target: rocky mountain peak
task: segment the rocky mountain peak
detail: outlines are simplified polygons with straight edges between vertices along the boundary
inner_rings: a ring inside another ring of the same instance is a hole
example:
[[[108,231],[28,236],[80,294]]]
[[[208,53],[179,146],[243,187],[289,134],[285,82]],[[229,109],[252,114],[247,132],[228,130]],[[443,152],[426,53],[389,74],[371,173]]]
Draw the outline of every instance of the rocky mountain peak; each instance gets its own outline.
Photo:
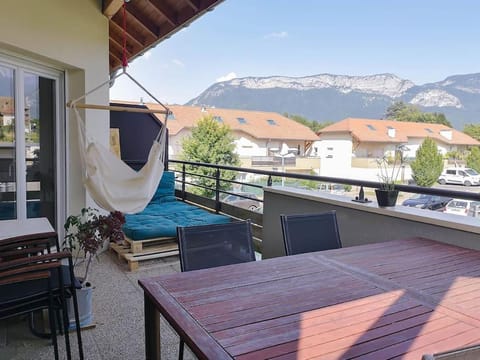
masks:
[[[238,78],[214,84],[197,97],[191,100],[187,105],[201,105],[240,109],[270,111],[300,115],[312,120],[321,121],[337,121],[349,117],[359,117],[381,119],[390,105],[396,101],[401,101],[419,106],[422,111],[443,113],[456,129],[462,129],[464,124],[477,122],[480,114],[480,73],[449,76],[442,81],[419,85],[389,73],[360,76],[322,74],[300,77],[279,76]]]
[[[269,77],[252,77],[238,78],[223,82],[215,85],[242,87],[252,89],[265,89],[280,88],[300,90],[307,90],[329,88],[333,88],[343,93],[347,93],[355,91],[371,94],[383,95],[396,98],[402,96],[407,90],[416,85],[408,80],[404,80],[392,74],[379,74],[363,76],[356,76],[325,74],[312,75],[314,76],[298,77],[275,76]]]

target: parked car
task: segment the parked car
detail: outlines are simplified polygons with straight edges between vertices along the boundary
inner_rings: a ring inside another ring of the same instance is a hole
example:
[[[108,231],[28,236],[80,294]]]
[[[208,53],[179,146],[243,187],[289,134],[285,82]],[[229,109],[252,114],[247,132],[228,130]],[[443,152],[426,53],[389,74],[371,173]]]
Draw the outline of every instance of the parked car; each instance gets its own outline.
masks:
[[[321,183],[320,183],[318,186],[318,188],[321,192],[322,191],[328,192],[333,194],[344,195],[345,193],[345,186],[342,184]]]
[[[447,204],[452,198],[445,197],[433,195],[423,194],[416,194],[411,197],[403,202],[402,205],[406,206],[432,210],[443,210]]]
[[[239,192],[234,194],[230,194],[223,198],[221,201],[229,204],[235,206],[254,211],[261,207],[262,204],[259,200],[258,196],[252,193],[244,192]]]
[[[448,168],[443,171],[438,180],[438,184],[458,184],[466,186],[476,185],[480,185],[480,174],[473,169],[469,168]]]
[[[446,206],[444,212],[447,213],[465,216],[476,216],[476,212],[477,206],[480,210],[480,202],[476,201],[459,199],[452,199]]]

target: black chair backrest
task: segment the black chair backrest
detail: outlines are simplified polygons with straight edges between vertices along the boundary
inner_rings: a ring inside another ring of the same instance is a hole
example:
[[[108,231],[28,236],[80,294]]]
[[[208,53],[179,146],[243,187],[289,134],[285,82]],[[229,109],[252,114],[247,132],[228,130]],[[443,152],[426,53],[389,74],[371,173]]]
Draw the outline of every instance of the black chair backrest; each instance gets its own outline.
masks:
[[[335,210],[323,213],[310,214],[280,215],[286,255],[293,255],[303,253],[341,248],[342,246],[339,233]]]
[[[177,227],[177,237],[179,244],[180,262],[182,271],[187,271],[210,268],[220,266],[246,262],[255,261],[255,254],[253,246],[252,230],[250,220],[235,222],[230,223],[185,227]]]

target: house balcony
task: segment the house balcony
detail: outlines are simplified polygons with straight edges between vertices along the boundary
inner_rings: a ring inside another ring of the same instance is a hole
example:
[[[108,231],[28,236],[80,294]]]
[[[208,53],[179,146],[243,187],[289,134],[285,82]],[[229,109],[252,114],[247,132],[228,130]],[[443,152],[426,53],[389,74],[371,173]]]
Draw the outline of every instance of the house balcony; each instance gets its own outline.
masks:
[[[279,218],[280,214],[318,212],[336,209],[343,247],[348,247],[414,236],[424,236],[442,242],[479,250],[480,217],[462,216],[404,206],[399,203],[393,207],[381,208],[375,203],[373,189],[379,184],[364,181],[275,172],[264,170],[203,165],[212,170],[211,175],[206,175],[215,185],[209,189],[214,195],[206,197],[194,194],[192,190],[204,186],[189,167],[201,165],[187,162],[171,161],[168,168],[176,172],[178,198],[230,216],[236,219],[252,219],[256,248],[265,259],[284,255],[284,251]],[[94,328],[83,330],[84,349],[88,359],[110,359],[117,358],[144,359],[144,322],[143,293],[137,282],[141,278],[181,271],[177,256],[143,262],[137,272],[127,271],[126,264],[112,252],[104,251],[91,274],[91,280],[94,285]],[[48,341],[31,336],[24,318],[0,322],[0,358],[26,358],[51,359],[53,353]],[[479,199],[478,188],[473,187],[466,191],[452,191],[441,189],[398,185],[404,198],[419,192],[457,198]],[[178,337],[166,322],[162,319],[162,358],[175,359],[178,348]],[[223,201],[223,195],[241,193],[254,193],[260,206],[254,211]],[[237,174],[233,181],[221,180],[220,169],[234,170]],[[364,189],[365,197],[374,201],[363,203],[352,201],[358,196],[360,187]],[[187,350],[186,359],[196,358]],[[344,192],[339,191],[338,184],[345,185]],[[220,187],[221,182],[229,182],[230,186]],[[63,347],[63,338],[59,336],[59,345]]]

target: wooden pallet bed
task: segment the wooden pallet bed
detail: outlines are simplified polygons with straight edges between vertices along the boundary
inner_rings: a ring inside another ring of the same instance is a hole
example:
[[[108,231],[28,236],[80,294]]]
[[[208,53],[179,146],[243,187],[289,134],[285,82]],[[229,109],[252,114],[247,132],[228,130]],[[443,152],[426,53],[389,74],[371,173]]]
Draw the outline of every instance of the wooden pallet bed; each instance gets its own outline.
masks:
[[[110,243],[110,250],[116,253],[119,259],[127,262],[129,271],[133,271],[137,270],[139,266],[139,262],[154,259],[178,255],[178,245],[175,238],[167,238],[156,238],[144,240],[133,240],[126,238],[123,243],[120,244]]]
[[[120,259],[127,261],[129,270],[138,270],[139,262],[178,254],[178,246],[176,240],[176,230],[178,226],[184,226],[203,225],[230,222],[230,218],[224,215],[215,214],[197,206],[178,200],[175,196],[175,177],[173,171],[165,171],[154,196],[148,205],[142,212],[135,214],[125,214],[126,222],[123,227],[126,239],[122,245],[111,244],[110,249],[116,253]]]

